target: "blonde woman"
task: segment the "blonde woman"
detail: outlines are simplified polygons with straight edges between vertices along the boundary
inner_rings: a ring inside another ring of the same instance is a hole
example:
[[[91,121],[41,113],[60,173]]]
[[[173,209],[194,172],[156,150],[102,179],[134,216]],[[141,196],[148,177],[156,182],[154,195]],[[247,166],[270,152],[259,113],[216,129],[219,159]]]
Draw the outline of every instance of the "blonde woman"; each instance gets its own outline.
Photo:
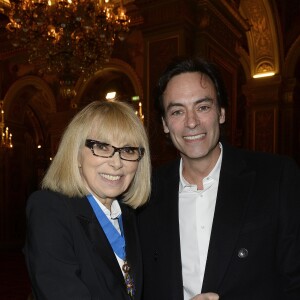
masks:
[[[33,295],[36,299],[71,300],[99,299],[108,300],[141,299],[142,271],[141,254],[138,240],[134,209],[141,206],[147,201],[150,191],[150,160],[148,140],[144,127],[130,106],[121,102],[103,102],[97,101],[91,103],[76,115],[68,126],[61,140],[58,151],[42,182],[42,189],[32,194],[28,201],[26,213],[28,225],[26,242],[24,251],[33,291]]]

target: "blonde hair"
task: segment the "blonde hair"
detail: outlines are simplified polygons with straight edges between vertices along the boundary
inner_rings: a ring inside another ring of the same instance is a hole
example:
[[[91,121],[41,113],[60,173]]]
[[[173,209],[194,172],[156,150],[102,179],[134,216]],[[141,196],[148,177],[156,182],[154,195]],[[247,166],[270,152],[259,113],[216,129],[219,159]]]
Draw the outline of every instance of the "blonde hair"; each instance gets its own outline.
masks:
[[[125,193],[121,197],[122,201],[131,207],[136,208],[144,204],[150,195],[151,167],[149,146],[147,134],[142,123],[129,104],[122,102],[95,101],[91,103],[74,116],[74,117],[67,127],[62,137],[57,153],[52,162],[42,182],[42,188],[52,190],[63,194],[70,197],[81,197],[86,196],[89,192],[85,186],[81,177],[78,165],[78,155],[85,143],[86,139],[93,133],[93,138],[101,140],[106,140],[111,139],[127,143],[145,148],[145,153],[143,158],[139,161],[137,170],[133,180]]]

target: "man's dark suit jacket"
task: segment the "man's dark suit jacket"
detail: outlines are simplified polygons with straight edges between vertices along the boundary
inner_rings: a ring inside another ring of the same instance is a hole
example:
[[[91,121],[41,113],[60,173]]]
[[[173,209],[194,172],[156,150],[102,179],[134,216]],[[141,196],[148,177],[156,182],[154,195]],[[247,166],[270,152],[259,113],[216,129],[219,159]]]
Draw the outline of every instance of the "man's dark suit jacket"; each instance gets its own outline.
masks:
[[[223,145],[223,157],[215,211],[204,278],[202,292],[217,292],[220,296],[220,300],[272,300],[279,299],[300,300],[300,174],[298,166],[289,159],[268,154],[259,154],[231,148],[227,145]],[[183,300],[183,286],[181,266],[180,239],[178,215],[179,160],[154,171],[152,195],[149,203],[139,214],[138,219],[143,258],[144,272],[144,300]]]
[[[24,250],[27,265],[33,289],[33,294],[37,300],[47,299],[52,300],[129,300],[126,290],[122,273],[113,251],[87,199],[83,198],[69,198],[60,194],[49,191],[39,191],[30,196],[27,206],[27,217],[28,225],[27,238]],[[125,205],[121,204],[123,224],[126,241],[126,248],[127,258],[131,266],[137,290],[135,300],[140,298],[141,294],[142,272],[141,254],[138,239],[135,215],[132,209]]]

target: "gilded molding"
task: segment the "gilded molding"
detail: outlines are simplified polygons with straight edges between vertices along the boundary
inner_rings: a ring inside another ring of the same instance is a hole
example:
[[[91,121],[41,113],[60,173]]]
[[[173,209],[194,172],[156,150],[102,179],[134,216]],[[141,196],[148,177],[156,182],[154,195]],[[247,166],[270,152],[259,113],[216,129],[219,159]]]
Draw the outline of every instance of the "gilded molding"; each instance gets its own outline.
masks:
[[[251,69],[251,75],[253,76],[259,73],[272,72],[278,73],[279,69],[279,50],[277,35],[275,31],[276,26],[272,12],[268,0],[241,0],[240,12],[248,19],[252,29],[246,33],[249,45]]]

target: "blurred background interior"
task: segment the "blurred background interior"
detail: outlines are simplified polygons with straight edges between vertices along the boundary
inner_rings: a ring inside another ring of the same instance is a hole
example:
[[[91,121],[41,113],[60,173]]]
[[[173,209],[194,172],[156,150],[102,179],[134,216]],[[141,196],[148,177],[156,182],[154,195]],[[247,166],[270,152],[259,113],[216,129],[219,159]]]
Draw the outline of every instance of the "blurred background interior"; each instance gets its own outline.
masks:
[[[0,163],[0,289],[0,299],[26,299],[30,287],[21,251],[25,236],[25,205],[29,194],[38,188],[41,178],[55,154],[61,135],[66,125],[75,113],[89,102],[110,97],[131,103],[144,124],[149,134],[153,165],[156,166],[178,155],[166,140],[154,110],[153,89],[160,74],[173,57],[179,55],[201,55],[213,61],[219,65],[228,90],[230,104],[227,112],[225,134],[226,139],[235,146],[254,150],[288,155],[300,163],[300,0],[153,0],[95,1],[0,0],[0,128],[1,132]]]

